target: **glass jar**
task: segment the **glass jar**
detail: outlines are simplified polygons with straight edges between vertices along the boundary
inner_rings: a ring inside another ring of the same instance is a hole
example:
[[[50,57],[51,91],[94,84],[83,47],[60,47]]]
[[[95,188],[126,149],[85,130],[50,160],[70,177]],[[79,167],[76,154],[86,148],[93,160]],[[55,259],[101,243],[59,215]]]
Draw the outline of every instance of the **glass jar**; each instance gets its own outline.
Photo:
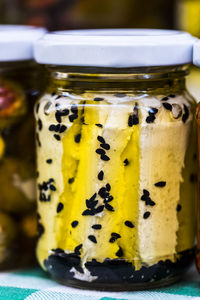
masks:
[[[37,248],[37,256],[40,264],[53,278],[64,284],[84,288],[107,290],[124,290],[141,289],[169,284],[179,279],[192,262],[194,253],[195,223],[196,153],[193,119],[195,103],[185,88],[185,76],[189,70],[184,57],[181,65],[171,66],[164,61],[162,66],[152,66],[164,50],[164,36],[169,33],[165,31],[117,31],[94,31],[50,34],[36,44],[35,57],[38,62],[47,64],[51,79],[45,93],[35,106],[37,149],[38,189],[37,195],[38,203],[39,232],[40,236]],[[105,44],[113,43],[117,35],[117,41],[110,57],[108,49],[101,49],[102,61],[96,60],[95,66],[68,66],[76,60],[79,65],[81,59],[87,64],[94,64],[93,60],[98,50],[94,45],[93,52],[87,54],[77,41],[89,42],[88,34],[96,37],[95,43],[102,42],[103,34]],[[148,52],[155,35],[161,46],[157,51],[156,57],[151,53],[146,56],[147,67],[141,59],[139,50],[136,56],[134,42],[139,40]],[[123,58],[116,45],[124,43],[124,36],[128,36],[133,55],[128,58],[125,47]],[[60,60],[51,47],[58,45],[66,50]],[[114,67],[117,62],[123,64],[127,61],[130,67]],[[193,40],[190,35],[191,47],[187,50],[192,55]],[[79,47],[84,53],[80,59]],[[77,46],[75,54],[73,44]]]
[[[35,261],[33,252],[36,241],[37,227],[36,219],[35,186],[34,129],[33,106],[36,99],[40,94],[42,89],[42,85],[38,78],[40,69],[32,59],[32,48],[31,44],[44,33],[44,29],[38,29],[30,27],[16,26],[0,26],[0,183],[1,187],[0,194],[0,270],[26,265]],[[14,40],[14,35],[22,35]],[[21,46],[17,47],[20,42]],[[21,36],[25,33],[24,37]]]

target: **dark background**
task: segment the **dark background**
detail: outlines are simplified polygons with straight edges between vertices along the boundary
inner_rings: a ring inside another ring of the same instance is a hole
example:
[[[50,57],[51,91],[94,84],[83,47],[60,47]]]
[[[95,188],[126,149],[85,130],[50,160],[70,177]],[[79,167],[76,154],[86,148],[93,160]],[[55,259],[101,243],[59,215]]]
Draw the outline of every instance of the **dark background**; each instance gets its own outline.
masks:
[[[175,28],[176,26],[175,21],[176,1],[172,0],[0,0],[0,23],[21,24],[27,24],[43,26],[47,27],[50,30],[67,29],[108,27],[111,28],[121,27],[134,28]]]

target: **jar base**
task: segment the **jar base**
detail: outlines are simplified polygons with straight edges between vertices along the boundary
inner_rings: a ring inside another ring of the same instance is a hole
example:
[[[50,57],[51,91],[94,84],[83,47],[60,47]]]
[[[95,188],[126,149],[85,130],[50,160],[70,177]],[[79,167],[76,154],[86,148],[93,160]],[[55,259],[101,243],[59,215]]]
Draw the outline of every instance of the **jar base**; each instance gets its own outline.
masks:
[[[69,265],[69,257],[63,257],[56,255],[52,255],[45,261],[45,265],[52,278],[61,284],[76,288],[96,290],[107,291],[121,291],[142,290],[162,287],[176,282],[181,279],[181,278],[192,263],[194,259],[194,250],[188,250],[178,254],[179,256],[175,262],[170,261],[169,259],[160,261],[152,266],[142,266],[140,270],[135,270],[132,264],[124,261],[110,260],[106,260],[102,263],[99,263],[94,260],[85,264],[89,272],[88,281],[84,277],[84,271],[81,272],[81,268],[75,265]],[[74,263],[76,259],[73,257]],[[67,263],[68,267],[66,269]]]

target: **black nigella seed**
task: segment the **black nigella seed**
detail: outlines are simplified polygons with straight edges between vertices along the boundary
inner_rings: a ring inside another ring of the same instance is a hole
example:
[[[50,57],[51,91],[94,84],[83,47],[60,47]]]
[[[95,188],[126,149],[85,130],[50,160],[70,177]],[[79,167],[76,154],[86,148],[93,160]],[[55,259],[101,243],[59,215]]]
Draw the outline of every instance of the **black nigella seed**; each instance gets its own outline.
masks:
[[[74,178],[69,178],[68,181],[69,184],[72,184],[74,182]]]
[[[134,224],[130,221],[126,220],[128,221],[125,221],[125,225],[130,228],[134,228]]]
[[[53,91],[51,95],[52,97],[56,95],[55,91],[54,93]]]
[[[104,138],[100,136],[98,136],[97,139],[100,143],[105,144],[106,143]]]
[[[59,95],[54,99],[56,100],[61,98],[61,95]]]
[[[65,125],[61,125],[60,130],[59,128],[59,133],[63,133],[67,128]]]
[[[55,128],[56,126],[52,124],[52,125],[49,126],[49,131],[55,131]]]
[[[147,123],[153,123],[155,119],[156,119],[154,115],[151,115],[147,117],[146,120]]]
[[[160,100],[162,101],[166,101],[170,99],[168,97],[164,97]]]
[[[37,132],[36,134],[36,140],[39,147],[41,147],[41,143],[39,138],[39,134]]]
[[[95,192],[92,197],[88,200],[93,201],[94,201],[96,197],[97,194]]]
[[[56,187],[54,185],[50,185],[50,190],[55,191],[56,191]]]
[[[55,132],[59,132],[60,130],[60,124],[56,124],[58,125],[55,125],[55,129],[54,130]]]
[[[144,196],[149,196],[150,194],[148,190],[144,189],[143,190]]]
[[[129,163],[128,159],[125,159],[123,162],[126,167]]]
[[[165,187],[166,186],[166,182],[164,181],[160,181],[154,184],[156,187]]]
[[[71,225],[73,228],[77,227],[77,226],[79,222],[76,220],[72,222]]]
[[[100,148],[98,148],[97,150],[96,148],[96,153],[102,155],[104,155],[106,153],[105,150],[104,150]]]
[[[106,150],[109,150],[110,149],[110,145],[105,143],[106,144],[100,144],[100,148],[101,147]]]
[[[100,197],[104,199],[105,198],[109,195],[107,192],[106,188],[104,187],[100,188],[100,189],[98,193],[100,196]]]
[[[176,209],[178,213],[180,210],[181,212],[182,206],[180,204],[178,204]]]
[[[99,123],[94,124],[98,127],[103,128],[103,125]]]
[[[61,123],[62,119],[61,121],[61,116],[59,111],[56,111],[55,116],[57,122],[60,123]]]
[[[121,257],[123,256],[123,251],[121,247],[118,248],[120,249],[116,252],[116,256]]]
[[[104,99],[99,97],[95,97],[94,100],[95,101],[103,101]]]
[[[116,238],[115,237],[111,237],[109,241],[110,243],[114,243],[116,240]]]
[[[63,203],[59,202],[61,203],[58,203],[57,209],[57,213],[58,213],[63,210],[64,206]]]
[[[76,248],[75,246],[74,252],[75,254],[80,255],[81,254],[80,251],[82,247],[82,244],[78,245]]]
[[[69,121],[72,122],[79,117],[77,116],[79,115],[73,114],[69,116]]]
[[[163,103],[163,107],[167,110],[172,111],[172,105],[169,103]]]
[[[38,128],[40,132],[42,129],[42,123],[41,119],[38,119]]]
[[[113,212],[114,210],[114,209],[109,203],[105,203],[105,208],[109,211]]]
[[[184,113],[182,117],[182,120],[184,124],[187,120],[189,116],[189,109],[188,108],[184,103],[183,107],[184,105]]]
[[[158,109],[156,108],[151,107],[149,110],[149,114],[152,115],[157,114],[158,113]]]
[[[95,210],[95,214],[101,213],[104,209],[104,205],[102,205],[98,206]]]
[[[98,178],[99,180],[103,180],[104,174],[103,170],[102,172],[101,170],[98,175]]]
[[[109,192],[111,189],[111,187],[109,183],[107,184],[106,185],[106,190]]]
[[[150,212],[148,211],[144,213],[143,218],[145,219],[149,218],[150,214]]]
[[[169,97],[171,98],[175,98],[177,96],[173,94],[170,94]]]
[[[101,155],[100,158],[104,161],[109,161],[111,159],[106,155]]]
[[[75,104],[74,103],[71,107],[71,112],[74,114],[78,114],[78,106]]]
[[[92,208],[90,209],[96,208],[94,207],[98,204],[98,200],[92,200],[94,201],[88,200],[86,198],[86,204],[87,208]]]
[[[121,235],[117,233],[113,232],[112,234],[111,232],[111,236],[117,238],[115,239],[121,238]]]
[[[59,135],[55,134],[54,133],[54,138],[59,141],[61,140],[61,137]]]
[[[81,134],[80,133],[76,135],[74,139],[75,142],[78,143],[80,142],[81,138]]]
[[[113,95],[116,97],[121,98],[122,98],[126,96],[126,94],[124,93],[117,93]]]
[[[51,164],[52,163],[52,159],[48,159],[47,158],[46,163]]]
[[[94,235],[90,235],[89,234],[88,239],[94,243],[97,243],[97,241]]]
[[[98,224],[96,224],[91,227],[96,230],[100,230],[102,227],[102,225]]]

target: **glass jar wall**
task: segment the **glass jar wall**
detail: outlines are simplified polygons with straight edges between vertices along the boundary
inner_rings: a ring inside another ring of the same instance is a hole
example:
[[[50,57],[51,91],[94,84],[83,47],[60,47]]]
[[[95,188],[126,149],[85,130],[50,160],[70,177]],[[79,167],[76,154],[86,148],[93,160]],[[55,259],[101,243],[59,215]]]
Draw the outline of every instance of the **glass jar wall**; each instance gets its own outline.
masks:
[[[0,26],[0,187],[0,270],[24,266],[35,262],[34,248],[36,243],[37,225],[35,194],[35,155],[33,106],[36,99],[41,93],[44,84],[43,79],[39,81],[39,76],[42,75],[40,67],[36,65],[33,60],[32,47],[33,42],[44,34],[44,30],[26,26]]]
[[[163,285],[177,280],[187,268],[192,260],[194,247],[195,225],[194,210],[195,198],[196,151],[193,134],[193,116],[195,104],[185,89],[185,79],[186,69],[182,67],[146,68],[123,70],[84,68],[50,68],[51,84],[44,95],[35,106],[35,114],[37,123],[38,197],[38,210],[40,234],[37,250],[37,255],[41,266],[51,274],[53,278],[65,284],[81,287],[118,290],[127,289],[144,288]]]
[[[0,137],[0,183],[1,187],[0,196],[0,211],[1,243],[0,268],[4,268],[13,267],[17,264],[23,265],[34,261],[34,248],[37,233],[36,226],[35,180],[34,121],[32,112],[34,103],[36,98],[40,93],[41,87],[37,80],[39,69],[33,62],[27,62],[21,63],[0,63]]]

